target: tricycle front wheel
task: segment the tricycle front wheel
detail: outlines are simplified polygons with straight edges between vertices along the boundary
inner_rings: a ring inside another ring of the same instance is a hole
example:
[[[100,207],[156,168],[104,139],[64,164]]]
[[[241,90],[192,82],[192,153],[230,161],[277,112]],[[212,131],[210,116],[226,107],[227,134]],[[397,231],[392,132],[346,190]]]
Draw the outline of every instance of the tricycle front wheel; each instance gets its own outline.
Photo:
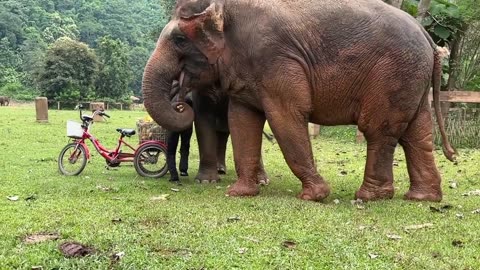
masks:
[[[84,148],[81,144],[75,143],[70,143],[65,146],[60,153],[58,160],[58,164],[59,170],[62,174],[70,176],[80,174],[86,166],[87,161],[87,157],[86,152]]]
[[[166,148],[161,145],[153,143],[149,143],[142,146],[137,150],[134,159],[134,166],[138,174],[144,177],[158,178],[163,176],[167,173],[168,169],[166,160],[167,154]]]

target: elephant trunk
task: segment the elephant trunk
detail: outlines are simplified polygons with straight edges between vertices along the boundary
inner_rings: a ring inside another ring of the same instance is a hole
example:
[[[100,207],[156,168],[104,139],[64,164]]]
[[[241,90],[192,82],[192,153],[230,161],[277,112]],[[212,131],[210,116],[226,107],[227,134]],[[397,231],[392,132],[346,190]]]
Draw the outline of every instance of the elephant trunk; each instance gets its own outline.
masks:
[[[172,105],[170,99],[170,92],[173,80],[178,78],[181,71],[181,67],[179,63],[176,51],[165,41],[160,40],[157,47],[148,61],[144,71],[142,86],[142,90],[144,98],[144,104],[147,111],[156,123],[171,131],[181,131],[189,128],[192,124],[194,117],[193,109],[186,103],[175,104],[175,106],[181,105],[182,111],[177,111]]]

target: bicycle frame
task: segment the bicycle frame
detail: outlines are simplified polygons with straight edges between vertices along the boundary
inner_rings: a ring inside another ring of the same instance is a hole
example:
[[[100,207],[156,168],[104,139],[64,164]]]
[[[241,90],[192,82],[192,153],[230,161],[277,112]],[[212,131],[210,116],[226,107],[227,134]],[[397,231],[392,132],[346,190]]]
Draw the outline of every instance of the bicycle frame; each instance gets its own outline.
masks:
[[[152,140],[146,141],[141,144],[136,148],[127,143],[124,139],[125,136],[121,135],[116,146],[114,150],[110,150],[101,144],[99,140],[90,133],[90,129],[93,123],[92,121],[86,122],[88,121],[81,120],[85,123],[82,124],[83,134],[81,139],[73,139],[77,144],[82,145],[86,152],[87,160],[89,160],[91,156],[90,151],[86,143],[86,140],[89,140],[93,145],[96,150],[104,159],[110,163],[133,162],[135,156],[138,149],[142,146],[146,144],[157,144],[161,145],[166,148],[165,144],[159,141]],[[134,152],[127,152],[125,153],[121,152],[122,145],[124,145]],[[100,113],[97,111],[95,111],[91,118],[93,119],[95,115]]]

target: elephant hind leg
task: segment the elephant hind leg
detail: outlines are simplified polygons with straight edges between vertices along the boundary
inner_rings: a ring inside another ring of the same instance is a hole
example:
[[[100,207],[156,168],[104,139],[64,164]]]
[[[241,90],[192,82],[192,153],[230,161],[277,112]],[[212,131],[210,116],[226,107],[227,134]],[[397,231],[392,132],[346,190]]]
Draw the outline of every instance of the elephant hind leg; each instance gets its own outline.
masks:
[[[405,120],[407,116],[401,113],[396,114],[389,114],[389,116],[382,119],[378,114],[370,115],[359,123],[359,128],[365,135],[367,142],[367,157],[364,175],[364,180],[361,186],[355,195],[355,199],[360,199],[364,201],[368,201],[393,198],[394,194],[393,178],[393,161],[395,149],[399,139],[405,131],[407,124]],[[396,115],[396,117],[391,116]]]
[[[393,159],[395,148],[398,140],[394,137],[382,136],[378,138],[373,138],[366,135],[367,143],[367,158],[364,176],[364,180],[361,186],[355,195],[355,199],[360,199],[364,201],[369,201],[383,199],[390,199],[394,196],[393,177]]]
[[[400,139],[400,143],[404,150],[406,157],[408,173],[410,178],[410,186],[409,190],[405,195],[405,199],[413,200],[432,201],[441,201],[442,197],[441,184],[441,178],[434,161],[433,150],[434,151],[432,129],[433,127],[430,109],[426,101],[420,109],[417,115],[409,125],[405,133]]]

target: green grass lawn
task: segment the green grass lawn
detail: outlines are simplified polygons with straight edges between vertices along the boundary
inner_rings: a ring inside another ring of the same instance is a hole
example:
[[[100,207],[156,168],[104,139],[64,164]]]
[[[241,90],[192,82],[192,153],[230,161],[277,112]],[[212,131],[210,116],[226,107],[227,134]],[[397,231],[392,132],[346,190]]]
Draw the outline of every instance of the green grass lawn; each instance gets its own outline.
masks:
[[[391,200],[355,205],[351,203],[355,191],[361,184],[365,158],[365,146],[353,143],[354,128],[330,128],[323,131],[323,135],[313,140],[314,153],[319,170],[331,185],[332,193],[324,203],[305,202],[295,198],[302,186],[289,170],[277,145],[264,141],[264,163],[271,180],[271,185],[262,188],[259,196],[252,198],[231,198],[224,195],[227,188],[236,179],[230,146],[228,156],[228,173],[219,184],[201,185],[194,181],[199,159],[196,141],[192,142],[190,177],[183,178],[183,186],[177,187],[167,182],[168,176],[155,180],[139,177],[133,167],[125,165],[113,170],[106,170],[104,161],[97,153],[80,176],[66,177],[59,174],[56,160],[61,149],[69,141],[65,136],[66,120],[79,118],[77,111],[49,111],[49,124],[35,123],[35,108],[26,107],[0,107],[0,269],[30,269],[34,266],[41,266],[45,269],[349,269],[480,269],[480,215],[471,212],[480,208],[480,196],[462,196],[465,192],[480,189],[480,150],[462,150],[457,164],[450,163],[437,151],[437,163],[443,176],[444,201],[440,203],[411,202],[401,199],[408,188],[408,180],[403,152],[400,148],[396,155],[395,178],[396,196]],[[117,137],[116,127],[134,128],[137,119],[145,116],[145,112],[110,111],[112,118],[106,123],[95,124],[92,131],[105,145],[114,146]],[[96,249],[93,255],[81,258],[65,258],[57,247],[65,241],[77,241]],[[32,244],[23,243],[24,236],[41,232],[58,233],[61,239]],[[125,256],[115,263],[109,258],[117,252],[124,252]],[[409,230],[404,227],[429,223],[429,227]],[[441,212],[432,211],[430,207],[440,208],[446,205],[452,207]],[[152,197],[168,194],[167,200],[152,200]],[[451,180],[459,185],[456,189],[449,188]],[[18,201],[10,201],[7,196],[19,196]],[[178,193],[170,188],[180,188]],[[129,141],[136,142],[137,136]]]

